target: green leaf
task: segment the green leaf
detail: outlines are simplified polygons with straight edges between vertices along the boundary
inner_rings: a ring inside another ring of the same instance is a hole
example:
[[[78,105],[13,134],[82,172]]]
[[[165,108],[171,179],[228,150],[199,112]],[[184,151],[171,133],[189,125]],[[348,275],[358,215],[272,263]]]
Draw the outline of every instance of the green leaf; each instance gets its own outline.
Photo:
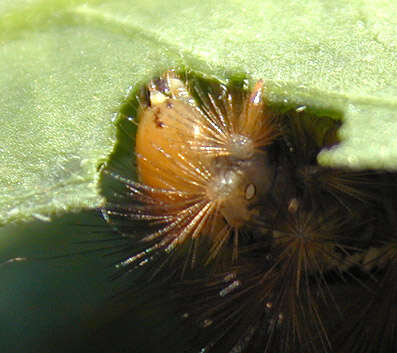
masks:
[[[397,3],[389,1],[343,1],[323,2],[311,0],[277,2],[271,1],[206,0],[168,1],[153,0],[139,1],[79,1],[65,0],[31,1],[2,1],[0,5],[0,116],[2,128],[0,132],[0,183],[3,192],[0,197],[0,223],[47,217],[56,213],[100,206],[103,201],[97,186],[98,169],[112,151],[116,137],[112,118],[129,87],[145,80],[168,67],[183,65],[222,80],[233,73],[244,72],[254,79],[263,78],[268,83],[270,99],[277,102],[285,101],[293,105],[305,105],[321,115],[336,112],[343,117],[344,124],[341,131],[342,142],[336,149],[319,155],[322,163],[355,167],[397,168],[397,57]]]

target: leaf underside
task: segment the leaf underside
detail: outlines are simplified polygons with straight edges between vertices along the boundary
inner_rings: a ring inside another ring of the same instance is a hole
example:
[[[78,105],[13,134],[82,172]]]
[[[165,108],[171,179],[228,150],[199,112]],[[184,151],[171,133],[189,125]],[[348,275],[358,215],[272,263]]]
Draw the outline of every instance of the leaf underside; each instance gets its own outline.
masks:
[[[116,141],[113,118],[130,87],[146,81],[168,67],[183,66],[223,81],[235,73],[245,73],[254,79],[263,78],[267,84],[269,100],[295,106],[305,106],[319,116],[342,116],[343,125],[340,131],[341,144],[333,150],[320,154],[319,159],[322,164],[364,168],[397,169],[397,32],[397,3],[385,1],[334,1],[330,4],[313,0],[284,2],[208,1],[166,1],[153,0],[132,2],[128,1],[19,0],[0,3],[0,116],[2,127],[0,131],[0,224],[50,216],[55,214],[100,206],[103,201],[97,186],[98,169],[107,159]]]

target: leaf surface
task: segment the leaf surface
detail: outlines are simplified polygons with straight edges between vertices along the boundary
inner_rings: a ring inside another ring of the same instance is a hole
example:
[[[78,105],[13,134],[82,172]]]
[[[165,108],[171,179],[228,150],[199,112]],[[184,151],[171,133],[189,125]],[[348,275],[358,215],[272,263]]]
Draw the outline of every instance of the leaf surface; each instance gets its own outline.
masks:
[[[318,113],[342,117],[344,122],[341,132],[342,143],[335,149],[320,154],[320,162],[332,165],[344,165],[356,168],[397,168],[397,32],[397,3],[388,1],[334,1],[329,3],[315,0],[277,2],[269,1],[251,2],[234,0],[170,1],[151,0],[143,1],[74,1],[70,0],[34,1],[2,1],[0,9],[0,116],[2,127],[0,131],[0,183],[3,191],[0,197],[0,223],[47,217],[55,214],[99,206],[103,201],[97,186],[98,169],[111,152],[116,141],[115,127],[112,119],[128,89],[169,67],[182,65],[222,80],[235,73],[246,73],[254,79],[262,78],[267,82],[270,100],[298,106],[304,105]]]

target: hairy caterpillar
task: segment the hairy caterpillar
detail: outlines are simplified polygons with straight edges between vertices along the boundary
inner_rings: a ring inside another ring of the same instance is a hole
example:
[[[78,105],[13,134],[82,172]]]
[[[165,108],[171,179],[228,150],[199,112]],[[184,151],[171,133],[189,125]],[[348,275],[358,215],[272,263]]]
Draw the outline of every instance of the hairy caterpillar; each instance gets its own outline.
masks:
[[[268,214],[263,212],[255,220],[254,232],[257,236],[249,245],[240,248],[239,264],[215,275],[186,282],[181,286],[179,300],[183,302],[181,309],[189,319],[196,322],[199,332],[192,344],[206,352],[343,352],[360,351],[357,344],[347,348],[346,341],[340,342],[341,327],[348,327],[347,322],[366,327],[364,331],[373,329],[345,315],[353,308],[346,305],[346,298],[337,296],[342,286],[347,293],[358,291],[371,302],[371,278],[364,268],[368,261],[362,259],[367,250],[377,244],[378,213],[385,209],[381,199],[376,200],[372,188],[380,185],[382,176],[375,172],[354,172],[346,170],[325,168],[317,165],[314,157],[322,146],[316,144],[313,138],[297,131],[314,127],[310,121],[310,127],[304,126],[307,122],[296,114],[290,114],[286,119],[292,129],[292,133],[285,132],[292,146],[288,163],[293,165],[294,197],[287,203],[277,205],[277,216],[269,219]],[[302,169],[313,169],[311,177],[317,175],[315,193],[311,181]],[[392,182],[387,182],[383,187],[394,189]],[[394,336],[390,333],[387,340],[394,340]],[[375,214],[367,212],[369,207]]]
[[[140,182],[124,181],[129,194],[128,207],[123,209],[116,205],[107,207],[104,213],[108,219],[117,217],[145,223],[144,236],[141,229],[137,236],[143,248],[122,262],[127,266],[135,266],[144,263],[161,253],[169,253],[184,243],[190,243],[186,261],[193,265],[199,253],[200,243],[205,242],[209,249],[208,253],[201,261],[207,262],[213,260],[231,237],[235,247],[233,256],[236,257],[240,231],[256,212],[254,205],[267,197],[274,181],[277,167],[270,147],[279,133],[273,115],[267,110],[264,99],[264,86],[262,81],[258,81],[251,91],[234,90],[222,85],[213,86],[213,92],[205,95],[197,86],[187,87],[184,82],[174,71],[170,70],[161,77],[150,82],[140,101],[138,129],[136,137],[136,152],[137,166]]]
[[[395,174],[372,171],[355,171],[318,166],[316,158],[321,148],[330,148],[338,142],[334,134],[339,125],[330,119],[313,117],[305,112],[272,113],[265,102],[264,82],[258,81],[250,91],[244,83],[236,87],[177,73],[171,69],[147,85],[139,96],[138,127],[136,138],[136,157],[139,182],[124,178],[113,171],[105,172],[120,181],[125,189],[114,195],[104,209],[105,218],[123,232],[127,243],[126,256],[120,263],[121,272],[136,270],[168,279],[163,290],[171,295],[187,325],[183,324],[191,338],[187,352],[306,352],[358,352],[391,352],[396,350],[395,323],[397,319],[394,305],[396,298],[395,214],[396,208],[392,198],[396,195]],[[384,300],[384,292],[390,288],[391,295]],[[357,302],[345,298],[359,295]],[[369,332],[378,332],[377,339]]]

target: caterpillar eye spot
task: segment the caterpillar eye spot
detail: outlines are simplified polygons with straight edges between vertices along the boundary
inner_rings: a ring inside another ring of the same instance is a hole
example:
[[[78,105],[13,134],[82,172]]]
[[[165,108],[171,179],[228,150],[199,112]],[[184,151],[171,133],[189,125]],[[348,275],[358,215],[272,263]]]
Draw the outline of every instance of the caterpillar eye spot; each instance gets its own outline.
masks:
[[[246,200],[250,200],[254,198],[256,194],[256,188],[254,184],[250,184],[246,186],[245,193],[245,198]]]

